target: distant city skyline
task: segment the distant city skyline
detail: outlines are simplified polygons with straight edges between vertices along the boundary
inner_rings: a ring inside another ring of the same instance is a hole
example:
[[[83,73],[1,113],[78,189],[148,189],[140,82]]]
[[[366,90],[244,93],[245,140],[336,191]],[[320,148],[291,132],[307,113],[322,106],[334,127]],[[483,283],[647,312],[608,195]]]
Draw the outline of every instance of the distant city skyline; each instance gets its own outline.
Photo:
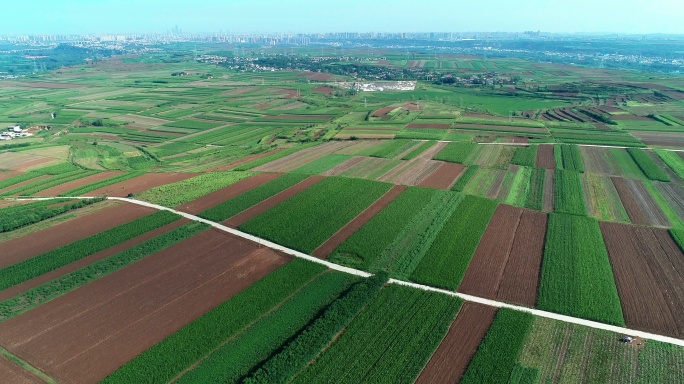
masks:
[[[25,2],[6,2],[0,17],[0,35],[27,35],[121,33],[169,33],[176,25],[184,33],[269,33],[375,32],[380,33],[407,32],[521,32],[530,30],[554,33],[684,34],[684,24],[680,21],[684,11],[684,2],[673,0],[605,0],[600,2],[585,0],[564,1],[552,0],[423,0],[418,2],[406,0],[348,0],[344,1],[276,0],[195,0],[191,2],[172,0],[139,0],[134,2],[122,0],[34,0]]]

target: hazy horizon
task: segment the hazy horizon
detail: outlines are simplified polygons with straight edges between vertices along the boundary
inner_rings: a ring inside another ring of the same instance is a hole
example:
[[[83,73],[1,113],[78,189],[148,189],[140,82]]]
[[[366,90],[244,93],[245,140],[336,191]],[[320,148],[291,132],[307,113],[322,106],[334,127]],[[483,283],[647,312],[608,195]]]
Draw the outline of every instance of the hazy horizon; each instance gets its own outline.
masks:
[[[293,0],[286,2],[271,0],[232,0],[228,2],[217,0],[196,0],[190,4],[177,1],[145,0],[134,3],[120,0],[79,0],[61,1],[36,0],[29,2],[14,2],[4,5],[5,10],[0,17],[0,35],[25,34],[158,33],[167,32],[176,26],[186,33],[293,33],[370,32],[382,33],[403,32],[506,32],[539,31],[552,33],[684,34],[684,25],[679,19],[684,10],[684,2],[673,3],[667,0],[605,0],[597,7],[597,2],[586,0],[560,3],[540,0],[507,1],[503,0],[478,1],[474,0],[452,1],[425,0],[418,3],[405,0],[396,0],[315,2],[307,0]]]

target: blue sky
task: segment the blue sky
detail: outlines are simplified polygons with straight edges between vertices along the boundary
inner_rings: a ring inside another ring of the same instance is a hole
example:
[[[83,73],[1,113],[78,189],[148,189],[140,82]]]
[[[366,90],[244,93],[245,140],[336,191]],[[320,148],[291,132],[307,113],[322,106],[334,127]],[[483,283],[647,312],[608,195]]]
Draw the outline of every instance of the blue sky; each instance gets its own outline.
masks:
[[[120,33],[165,32],[177,25],[185,32],[317,32],[416,32],[437,31],[454,32],[477,31],[515,31],[536,30],[565,33],[570,32],[667,33],[684,34],[684,1],[680,0],[419,0],[317,0],[83,0],[3,0],[3,9],[0,15],[0,34]]]

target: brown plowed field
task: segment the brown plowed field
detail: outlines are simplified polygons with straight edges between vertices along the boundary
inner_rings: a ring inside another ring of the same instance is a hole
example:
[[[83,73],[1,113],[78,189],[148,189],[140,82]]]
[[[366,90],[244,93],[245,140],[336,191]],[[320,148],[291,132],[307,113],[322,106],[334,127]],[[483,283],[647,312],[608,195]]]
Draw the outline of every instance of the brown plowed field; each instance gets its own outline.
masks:
[[[193,214],[197,214],[225,201],[266,183],[282,175],[278,173],[261,173],[245,179],[244,179],[217,191],[204,196],[182,205],[176,209]]]
[[[98,189],[87,194],[89,196],[98,196],[103,195],[120,197],[124,197],[131,193],[136,194],[157,186],[178,182],[199,175],[195,173],[147,173],[143,175]]]
[[[0,341],[4,347],[61,382],[76,383],[90,383],[99,381],[131,359],[285,263],[288,258],[253,243],[216,230],[210,229],[157,253],[5,322],[0,330]]]
[[[337,232],[321,245],[313,251],[312,255],[321,258],[325,258],[336,248],[341,244],[350,236],[359,229],[390,203],[408,187],[405,186],[393,186],[392,188]]]
[[[359,156],[360,157],[353,157],[343,162],[327,171],[322,174],[328,176],[335,176],[345,172],[360,163],[367,158]]]
[[[1,154],[0,155],[0,168],[16,171],[25,171],[31,168],[36,168],[40,165],[49,162],[57,161],[53,158],[40,156],[21,152],[6,152]]]
[[[335,91],[335,89],[330,87],[324,86],[320,86],[313,89],[312,92],[320,93],[325,95],[327,96],[331,94]]]
[[[489,224],[482,237],[465,274],[458,291],[464,293],[495,300],[500,281],[509,258],[509,254],[515,238],[517,228],[524,209],[503,204],[499,204]]]
[[[123,243],[119,244],[57,269],[20,284],[13,286],[0,292],[0,301],[6,300],[24,292],[84,267],[97,261],[108,257],[132,247],[152,238],[167,232],[189,222],[191,222],[184,218],[161,227],[129,240]]]
[[[671,238],[666,230],[605,222],[600,223],[611,262],[626,322],[628,327],[681,338],[684,336],[684,255]]]
[[[430,175],[419,183],[418,186],[443,189],[448,189],[453,185],[455,181],[461,174],[465,168],[464,165],[456,163],[451,163],[445,162]]]
[[[524,210],[517,228],[515,238],[508,258],[508,262],[501,278],[496,298],[498,300],[530,307],[534,307],[537,299],[537,290],[541,268],[548,215],[543,213],[528,210]]]
[[[325,177],[316,175],[315,176],[311,176],[297,184],[289,188],[288,188],[273,196],[224,221],[223,224],[233,228],[236,228],[246,221],[260,214],[304,190],[323,179]]]
[[[439,168],[442,162],[417,157],[417,158],[402,163],[394,167],[377,179],[379,181],[384,181],[396,184],[407,185],[415,185],[419,183]]]
[[[35,194],[37,196],[57,196],[72,189],[111,178],[121,174],[123,172],[113,171],[100,173],[76,180],[59,185],[51,188],[46,189]]]
[[[555,169],[554,149],[553,145],[539,145],[537,154],[536,165],[538,167],[543,167],[549,169]]]
[[[481,342],[493,322],[497,309],[477,303],[465,302],[461,308],[456,318],[445,337],[417,379],[416,384],[443,384],[459,382]]]
[[[13,177],[17,176],[21,174],[21,172],[15,171],[2,171],[4,172],[0,172],[0,181]]]
[[[418,156],[417,158],[429,159],[433,159],[433,157],[443,149],[449,143],[445,142],[439,142],[434,145],[430,147]]]
[[[543,200],[543,212],[553,212],[554,208],[554,172],[551,170],[547,170],[545,177],[544,191]]]
[[[313,147],[304,149],[292,154],[257,167],[253,169],[254,171],[269,172],[288,172],[326,155],[336,152],[338,150],[350,145],[350,142],[338,141],[332,141]]]
[[[3,250],[0,260],[0,268],[5,267],[73,242],[155,212],[153,209],[137,205],[116,205],[56,225],[51,227],[0,243]]]
[[[0,355],[0,377],[3,383],[14,384],[20,384],[45,383],[10,360]]]
[[[396,108],[391,106],[389,107],[384,107],[377,110],[373,112],[371,116],[376,117],[384,117],[390,112]]]
[[[497,209],[471,261],[458,291],[466,294],[533,307],[536,302],[537,289],[542,259],[547,218],[546,214],[501,204]]]
[[[626,210],[631,222],[635,224],[661,226],[668,226],[669,222],[643,185],[639,181],[615,177],[610,177]]]

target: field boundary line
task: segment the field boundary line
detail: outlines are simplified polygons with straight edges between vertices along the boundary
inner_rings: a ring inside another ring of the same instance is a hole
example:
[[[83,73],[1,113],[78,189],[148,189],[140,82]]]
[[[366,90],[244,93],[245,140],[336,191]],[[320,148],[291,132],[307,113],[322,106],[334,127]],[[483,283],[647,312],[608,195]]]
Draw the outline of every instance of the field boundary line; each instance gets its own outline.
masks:
[[[586,326],[591,328],[605,330],[625,335],[636,336],[679,346],[684,346],[684,340],[662,335],[627,328],[545,311],[511,304],[438,288],[391,278],[389,283],[411,287],[417,289],[449,295],[464,300],[498,308],[505,308],[559,321]],[[169,211],[191,220],[201,222],[223,231],[295,257],[300,258],[323,265],[334,270],[362,277],[371,277],[371,273],[343,266],[289,248],[226,226],[194,215],[156,204],[130,198],[114,197],[107,197],[108,200],[122,201],[155,209]],[[16,200],[42,200],[55,198],[26,198]],[[85,199],[89,197],[66,197],[73,198]]]
[[[542,143],[544,142],[526,143],[497,143],[493,142],[491,143],[474,143],[480,145],[491,145],[514,146],[519,146],[524,147],[536,145],[576,145],[580,147],[608,148],[626,149],[631,148],[636,148],[644,150],[660,150],[674,152],[684,152],[684,150],[680,149],[654,148],[646,146],[647,147],[639,147],[617,146],[606,145],[586,144],[564,143],[554,142]],[[458,143],[464,141],[437,140],[437,142],[452,143]],[[423,142],[430,140],[418,139],[413,140]]]
[[[26,361],[8,351],[4,348],[0,346],[0,356],[3,356],[7,359],[14,363],[25,371],[31,374],[35,377],[49,384],[58,384],[58,382],[50,376],[45,373],[37,368]]]

